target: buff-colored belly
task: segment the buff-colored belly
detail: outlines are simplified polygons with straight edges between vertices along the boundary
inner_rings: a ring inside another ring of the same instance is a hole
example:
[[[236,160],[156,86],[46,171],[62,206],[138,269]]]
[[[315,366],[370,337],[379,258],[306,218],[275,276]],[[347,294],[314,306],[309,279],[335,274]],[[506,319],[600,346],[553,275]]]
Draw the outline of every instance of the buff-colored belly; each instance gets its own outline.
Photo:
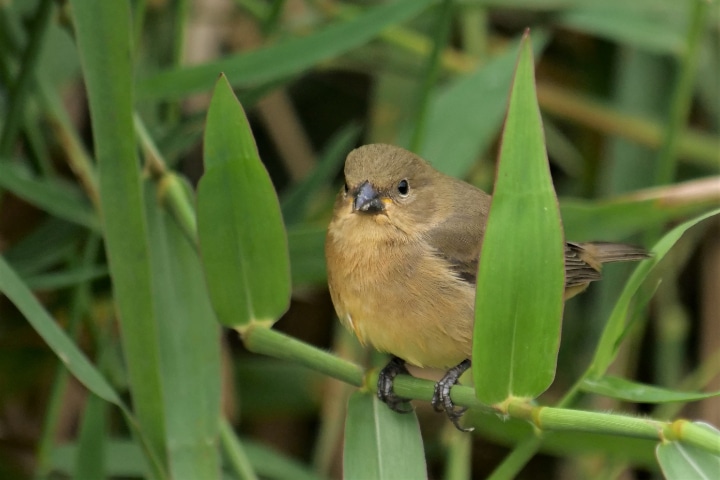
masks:
[[[330,290],[337,313],[343,323],[352,330],[361,342],[399,357],[412,364],[423,367],[448,368],[471,356],[474,289],[453,275],[441,259],[431,255],[421,255],[422,245],[382,245],[377,248],[351,248],[336,241],[329,235],[327,248],[333,252],[328,257],[328,270]]]

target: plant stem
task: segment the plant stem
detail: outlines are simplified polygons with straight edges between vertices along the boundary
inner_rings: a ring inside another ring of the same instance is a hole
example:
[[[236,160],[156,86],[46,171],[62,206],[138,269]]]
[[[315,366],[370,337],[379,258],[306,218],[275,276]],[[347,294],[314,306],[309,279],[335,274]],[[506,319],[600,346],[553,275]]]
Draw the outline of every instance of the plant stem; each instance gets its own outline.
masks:
[[[686,50],[681,63],[678,81],[672,95],[668,123],[663,139],[663,144],[657,164],[655,180],[655,184],[666,184],[671,182],[675,175],[677,161],[676,157],[681,133],[686,121],[692,100],[695,84],[701,39],[705,30],[707,14],[710,2],[703,0],[695,0],[692,11],[686,46]]]
[[[420,90],[415,119],[414,131],[410,143],[410,150],[417,152],[420,151],[426,128],[425,127],[427,120],[430,95],[439,75],[441,54],[444,50],[448,40],[452,20],[453,6],[453,0],[443,0],[442,5],[438,7],[440,11],[435,29],[433,48],[428,58],[422,84]]]
[[[251,351],[268,355],[273,357],[298,363],[358,387],[364,385],[363,371],[359,366],[310,345],[271,329],[250,325],[246,330],[240,332],[246,347]]]
[[[239,479],[244,480],[257,480],[257,476],[253,469],[250,461],[240,441],[237,437],[232,427],[224,417],[220,422],[220,435],[221,443],[229,461],[229,463]]]
[[[677,440],[691,444],[720,456],[720,435],[699,425],[681,419],[672,423],[627,415],[593,412],[554,407],[536,406],[523,399],[511,399],[504,403],[492,406],[482,404],[475,396],[474,388],[457,384],[451,391],[451,398],[457,405],[481,409],[485,411],[505,414],[511,417],[528,421],[541,431],[568,431],[606,434],[662,441]],[[241,333],[246,347],[251,351],[298,363],[371,392],[376,391],[378,371],[372,370],[365,375],[359,366],[279,332],[259,326],[251,325]],[[400,397],[429,401],[433,396],[434,382],[405,375],[400,375],[395,378],[393,389]],[[522,444],[524,449],[514,457],[520,469],[523,463],[519,460],[530,458],[540,445],[539,441]]]

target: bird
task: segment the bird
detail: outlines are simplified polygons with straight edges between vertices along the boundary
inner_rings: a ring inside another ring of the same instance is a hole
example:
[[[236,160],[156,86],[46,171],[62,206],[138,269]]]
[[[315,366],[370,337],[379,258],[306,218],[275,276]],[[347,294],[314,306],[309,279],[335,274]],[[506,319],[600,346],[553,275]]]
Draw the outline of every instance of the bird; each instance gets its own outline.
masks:
[[[364,344],[390,354],[391,359],[378,375],[377,397],[398,413],[412,412],[409,401],[393,392],[393,379],[400,374],[409,374],[406,364],[441,369],[447,372],[435,385],[432,405],[437,412],[445,412],[457,429],[469,431],[458,423],[466,409],[456,407],[450,398],[450,390],[471,365],[476,276],[491,198],[489,194],[463,181],[441,173],[419,156],[400,147],[387,144],[369,144],[349,152],[344,165],[344,184],[337,195],[325,241],[325,250],[329,291],[338,319]],[[565,300],[585,290],[590,282],[600,280],[602,263],[641,260],[649,256],[643,248],[625,244],[602,242],[574,243],[565,244]]]

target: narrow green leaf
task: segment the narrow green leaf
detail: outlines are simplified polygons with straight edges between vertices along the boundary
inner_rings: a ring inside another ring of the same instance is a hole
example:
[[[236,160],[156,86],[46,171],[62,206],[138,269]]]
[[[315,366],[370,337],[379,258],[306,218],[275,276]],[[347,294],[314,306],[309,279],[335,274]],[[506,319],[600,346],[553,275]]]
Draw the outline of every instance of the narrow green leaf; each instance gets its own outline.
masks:
[[[639,403],[656,403],[696,401],[716,396],[720,396],[720,391],[704,393],[698,392],[683,392],[640,383],[613,376],[607,375],[598,379],[585,379],[581,385],[582,390],[587,392],[619,399],[621,400]]]
[[[564,273],[564,246],[557,199],[554,192],[544,145],[541,120],[535,93],[532,50],[528,34],[522,43],[505,126],[493,197],[481,253],[477,285],[473,355],[473,372],[477,398],[484,403],[494,404],[510,396],[535,397],[544,391],[554,379],[563,307]]]
[[[11,192],[26,201],[44,210],[57,217],[85,227],[94,231],[100,231],[100,223],[89,203],[82,195],[80,191],[69,184],[63,183],[58,180],[35,178],[24,166],[3,160],[0,163],[0,188]]]
[[[106,380],[77,347],[51,317],[4,259],[0,256],[0,290],[18,309],[42,338],[79,381],[94,393],[105,400],[117,405],[122,405],[122,401]]]
[[[71,9],[89,103],[94,144],[98,165],[101,209],[103,213],[103,232],[113,283],[113,292],[117,307],[122,334],[123,350],[127,365],[134,409],[154,451],[164,459],[166,450],[163,404],[159,362],[158,337],[147,230],[141,181],[140,165],[137,158],[133,120],[133,77],[130,23],[131,15],[129,2],[98,2],[94,0],[71,0]]]
[[[24,280],[28,287],[34,290],[49,290],[69,287],[83,282],[97,279],[107,277],[109,269],[105,266],[98,266],[86,267],[82,266],[58,272],[50,272],[26,277]]]
[[[158,74],[139,83],[138,90],[142,97],[177,98],[195,92],[211,88],[218,74],[224,71],[233,87],[253,87],[266,82],[270,82],[302,72],[325,60],[330,59],[368,42],[389,26],[400,23],[416,15],[430,5],[435,0],[399,0],[372,8],[352,20],[331,25],[310,36],[291,40],[276,45],[245,53],[202,65]]]
[[[684,48],[684,28],[687,17],[686,2],[664,1],[654,1],[651,6],[643,2],[595,2],[569,9],[557,16],[557,22],[566,27],[595,35],[622,44],[629,44],[656,53],[681,55]]]
[[[60,219],[56,217],[49,217],[31,232],[3,253],[6,259],[19,274],[23,277],[42,272],[66,260],[73,252],[77,252],[79,242],[83,240],[85,230],[77,225]],[[54,248],[47,248],[51,244]]]
[[[464,177],[483,151],[487,150],[501,127],[507,105],[508,86],[512,80],[517,57],[518,42],[508,47],[506,52],[494,58],[473,72],[458,79],[438,91],[433,97],[429,106],[427,126],[428,135],[419,154],[430,161],[442,172],[455,177]],[[535,52],[538,56],[546,42],[546,36],[535,34]]]
[[[406,480],[427,478],[427,473],[421,436],[417,419],[414,413],[401,415],[393,412],[374,395],[362,392],[355,392],[349,399],[347,415],[343,459],[343,477],[347,480],[362,480],[371,478],[379,480],[392,480],[401,478]]]
[[[165,426],[169,467],[173,479],[219,478],[220,466],[218,450],[220,409],[221,403],[220,330],[210,304],[196,248],[169,212],[159,206],[153,184],[147,183],[145,194],[149,233],[160,351],[160,364],[166,422]],[[192,412],[192,421],[188,421],[188,412]]]
[[[209,107],[204,144],[205,172],[198,186],[198,232],[204,269],[213,306],[221,323],[231,326],[243,326],[253,322],[271,324],[281,316],[289,306],[291,283],[287,239],[277,197],[268,174],[259,157],[247,119],[226,78],[222,75],[217,84]]]
[[[680,205],[676,205],[660,200],[635,200],[620,197],[601,201],[589,201],[580,199],[566,198],[561,199],[561,212],[567,238],[576,241],[592,241],[601,238],[606,241],[621,240],[654,227],[665,224],[670,221],[686,218],[690,215],[697,214],[716,204],[713,200],[703,201],[695,204],[691,203]]]
[[[619,341],[626,329],[626,322],[632,298],[638,290],[645,279],[654,268],[683,234],[688,229],[707,218],[720,213],[720,209],[715,209],[679,225],[669,232],[658,241],[652,250],[653,257],[639,264],[628,281],[611,314],[595,353],[592,363],[587,372],[586,378],[594,379],[603,375],[615,357],[619,345]]]

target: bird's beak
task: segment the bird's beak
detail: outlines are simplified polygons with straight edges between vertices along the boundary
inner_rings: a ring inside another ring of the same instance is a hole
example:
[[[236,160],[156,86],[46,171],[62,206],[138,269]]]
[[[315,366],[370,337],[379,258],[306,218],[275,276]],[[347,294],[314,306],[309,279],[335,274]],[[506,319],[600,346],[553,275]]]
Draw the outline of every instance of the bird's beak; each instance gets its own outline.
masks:
[[[369,182],[366,181],[358,187],[354,197],[353,207],[353,211],[373,214],[381,212],[384,210],[384,205],[378,193]]]

